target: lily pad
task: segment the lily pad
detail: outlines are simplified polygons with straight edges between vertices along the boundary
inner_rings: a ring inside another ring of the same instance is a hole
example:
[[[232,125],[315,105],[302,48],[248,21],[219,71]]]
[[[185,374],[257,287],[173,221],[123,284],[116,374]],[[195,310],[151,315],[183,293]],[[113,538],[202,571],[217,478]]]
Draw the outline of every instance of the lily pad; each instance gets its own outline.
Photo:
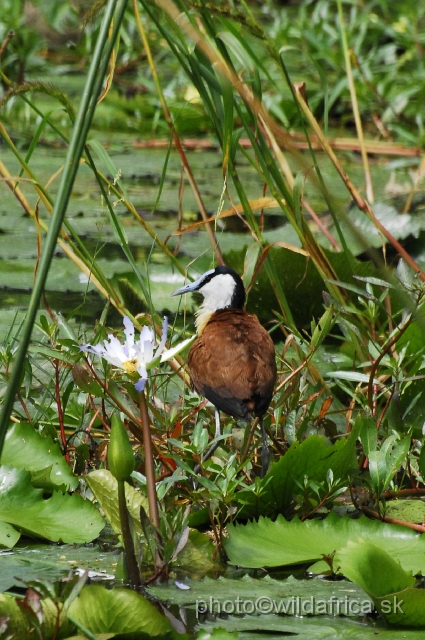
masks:
[[[384,621],[374,620],[361,620],[348,618],[316,617],[284,617],[270,614],[262,616],[229,617],[225,619],[227,632],[237,631],[243,640],[276,640],[288,637],[293,637],[297,640],[376,640],[380,639],[385,640],[423,640],[423,631],[403,629],[402,633],[396,629],[388,629]],[[201,621],[200,626],[203,630],[211,632],[217,627],[222,626],[223,621],[218,619],[213,621]]]
[[[1,466],[0,471],[1,482],[0,489],[0,520],[6,522],[27,533],[54,541],[80,543],[89,542],[97,537],[104,525],[104,521],[96,507],[89,501],[76,494],[63,494],[57,491],[47,500],[43,499],[43,491],[32,486],[30,473],[23,469]]]
[[[386,506],[385,515],[389,517],[412,523],[423,524],[425,520],[425,503],[421,500],[399,500],[395,501],[387,502]]]
[[[147,599],[131,590],[121,589],[108,590],[100,586],[90,585],[83,588],[80,594],[71,604],[68,611],[69,615],[95,634],[112,633],[120,634],[125,633],[137,633],[158,636],[166,634],[172,631],[171,623]]]
[[[15,547],[13,551],[0,553],[0,592],[4,592],[15,586],[22,586],[22,583],[31,580],[48,580],[52,581],[61,579],[71,571],[82,571],[86,569],[90,570],[89,578],[102,580],[114,578],[117,566],[120,561],[121,549],[115,549],[111,551],[104,551],[94,544],[82,545],[55,545],[38,543]],[[96,578],[91,577],[95,573]]]
[[[425,538],[405,527],[370,520],[364,517],[354,520],[347,516],[339,518],[333,511],[325,520],[295,521],[288,522],[280,515],[275,522],[263,517],[257,522],[251,522],[245,525],[239,524],[228,528],[229,537],[223,542],[231,564],[252,568],[269,567],[310,563],[345,547],[348,541],[363,538],[386,550],[395,560],[399,561],[404,570],[425,573]]]
[[[216,580],[206,578],[200,582],[185,578],[183,582],[187,589],[180,588],[175,584],[153,586],[149,588],[149,593],[171,604],[194,608],[198,619],[202,614],[253,615],[262,615],[271,613],[289,615],[334,615],[355,616],[373,611],[375,607],[370,597],[366,596],[362,588],[346,581],[333,581],[316,578],[308,580],[300,580],[291,576],[284,580],[276,580],[268,576],[258,580],[247,575],[240,579],[230,579],[222,577]]]
[[[356,255],[362,253],[369,247],[378,247],[382,246],[383,237],[371,220],[361,211],[355,207],[351,207],[348,215],[343,217],[340,222],[344,237],[351,251]],[[425,217],[421,214],[416,213],[414,215],[398,211],[395,207],[382,202],[379,202],[374,205],[373,210],[375,216],[390,233],[398,240],[404,239],[411,234],[417,238],[421,230],[425,228]]]
[[[13,548],[18,541],[20,536],[19,532],[16,531],[12,526],[5,522],[0,521],[0,546],[9,548]]]
[[[390,554],[368,541],[360,540],[355,542],[351,541],[338,555],[338,561],[344,574],[351,580],[363,588],[372,598],[378,610],[388,623],[404,627],[414,627],[425,628],[425,591],[414,587],[415,580],[410,572],[405,572]]]
[[[52,437],[48,435],[43,437],[29,423],[19,423],[13,425],[7,432],[1,458],[2,464],[25,469],[33,473],[45,471],[43,482],[36,485],[45,489],[62,488],[66,490],[75,489],[78,485],[78,479],[74,476],[63,455],[58,443],[53,441]]]

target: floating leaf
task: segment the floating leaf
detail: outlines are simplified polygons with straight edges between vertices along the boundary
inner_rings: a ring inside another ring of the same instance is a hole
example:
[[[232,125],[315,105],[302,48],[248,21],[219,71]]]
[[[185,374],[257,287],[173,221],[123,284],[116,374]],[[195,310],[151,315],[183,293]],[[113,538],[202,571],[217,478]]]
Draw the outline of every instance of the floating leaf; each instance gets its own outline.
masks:
[[[394,500],[386,503],[385,514],[388,517],[408,522],[422,525],[425,521],[425,503],[421,500],[408,499],[406,500]]]
[[[43,500],[43,490],[34,488],[31,484],[30,473],[25,470],[2,466],[0,470],[0,520],[13,525],[31,534],[55,541],[78,543],[90,542],[97,537],[104,525],[103,519],[98,510],[92,503],[76,494],[69,495],[55,491],[50,499]]]
[[[379,640],[422,640],[423,632],[412,630],[403,630],[402,635],[399,630],[389,629],[385,622],[375,618],[363,617],[362,620],[343,617],[338,617],[286,616],[271,614],[258,616],[226,616],[226,628],[228,632],[239,631],[239,637],[249,640],[262,640],[294,638],[296,640]],[[201,623],[203,629],[212,633],[219,622],[218,620],[211,621],[207,620]]]
[[[406,627],[425,627],[425,590],[414,588],[415,580],[410,572],[406,572],[390,554],[368,541],[361,539],[357,541],[349,541],[346,547],[339,552],[338,559],[342,571],[349,579],[363,588],[372,598],[378,610],[388,623]]]
[[[360,613],[354,603],[364,603],[364,611],[368,607],[369,611],[373,609],[372,600],[366,596],[361,588],[346,581],[334,581],[317,578],[300,580],[291,576],[284,580],[277,580],[267,576],[260,579],[246,575],[238,580],[222,577],[218,579],[204,578],[201,582],[186,578],[184,582],[190,588],[183,591],[170,581],[165,585],[149,586],[149,593],[156,597],[178,606],[195,606],[197,615],[202,613],[217,614],[223,613],[236,615],[277,613],[289,615],[302,615],[302,601],[313,607],[310,614],[346,615],[351,616]],[[326,603],[326,607],[316,606],[320,602]]]
[[[108,590],[100,586],[90,585],[84,588],[76,599],[71,604],[67,613],[95,634],[110,633],[142,633],[154,636],[165,634],[173,630],[167,618],[160,613],[147,599],[131,590],[121,589]]]
[[[66,490],[75,489],[78,485],[78,479],[73,474],[63,455],[58,443],[53,441],[51,435],[41,436],[29,423],[16,423],[7,432],[1,459],[3,465],[7,465],[33,472],[47,471],[38,478],[44,478],[36,485],[45,489],[62,488]]]
[[[345,547],[348,541],[362,538],[370,541],[389,552],[395,560],[399,561],[404,570],[409,570],[415,573],[425,572],[425,538],[405,527],[370,520],[364,517],[354,520],[348,517],[339,517],[332,511],[325,520],[295,521],[288,522],[280,515],[275,522],[263,517],[257,522],[251,522],[245,525],[238,524],[228,528],[229,538],[223,540],[231,564],[254,568],[283,566],[312,562],[341,549]],[[334,564],[338,567],[338,552]]]
[[[111,551],[106,551],[94,545],[55,545],[43,543],[35,543],[15,548],[13,553],[0,553],[0,592],[6,591],[16,585],[22,587],[22,581],[36,580],[51,581],[63,579],[65,575],[69,575],[70,570],[77,570],[82,571],[86,569],[96,570],[100,579],[115,575],[119,559],[116,548],[112,547]]]
[[[20,538],[20,534],[9,524],[5,522],[0,521],[0,546],[9,548],[13,548]]]

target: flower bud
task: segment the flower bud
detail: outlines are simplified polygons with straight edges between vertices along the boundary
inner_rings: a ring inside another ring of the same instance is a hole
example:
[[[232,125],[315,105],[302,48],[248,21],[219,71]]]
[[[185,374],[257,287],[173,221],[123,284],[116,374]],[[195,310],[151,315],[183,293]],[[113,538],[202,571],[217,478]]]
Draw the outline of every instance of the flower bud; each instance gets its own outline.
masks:
[[[112,416],[111,424],[110,441],[108,451],[108,461],[110,470],[113,476],[119,481],[123,481],[129,477],[133,471],[135,464],[133,451],[129,441],[127,433],[121,420],[118,414],[114,413]]]

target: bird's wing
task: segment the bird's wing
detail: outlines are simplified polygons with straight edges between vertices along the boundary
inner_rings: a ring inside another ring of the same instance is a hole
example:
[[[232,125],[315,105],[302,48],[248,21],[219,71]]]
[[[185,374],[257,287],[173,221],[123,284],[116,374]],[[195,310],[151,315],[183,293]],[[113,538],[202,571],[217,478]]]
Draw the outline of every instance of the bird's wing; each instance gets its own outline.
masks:
[[[228,310],[216,314],[206,326],[203,332],[192,346],[189,355],[189,364],[192,382],[196,390],[207,398],[222,411],[248,421],[250,412],[262,414],[266,411],[272,395],[276,374],[274,346],[266,330],[261,326],[256,317],[242,311]],[[258,405],[262,401],[261,412]]]
[[[236,398],[231,395],[227,395],[226,390],[217,390],[206,385],[203,387],[202,394],[221,411],[236,418],[249,422],[252,418],[252,417],[244,401]]]

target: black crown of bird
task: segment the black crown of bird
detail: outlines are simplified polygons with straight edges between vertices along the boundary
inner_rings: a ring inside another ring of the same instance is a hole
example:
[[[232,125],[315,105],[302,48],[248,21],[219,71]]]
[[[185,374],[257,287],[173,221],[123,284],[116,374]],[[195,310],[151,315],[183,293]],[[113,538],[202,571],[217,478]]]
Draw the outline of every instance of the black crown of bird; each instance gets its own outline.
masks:
[[[274,344],[267,331],[260,323],[256,315],[247,313],[244,309],[246,295],[242,279],[234,270],[226,266],[219,266],[206,272],[195,281],[178,289],[170,295],[174,296],[194,292],[202,293],[204,300],[196,314],[197,338],[192,345],[188,355],[191,383],[197,393],[207,398],[215,407],[216,437],[220,435],[220,411],[247,422],[251,420],[253,415],[259,418],[262,437],[262,478],[267,471],[269,463],[269,451],[263,418],[270,404],[277,375]],[[205,454],[203,460],[211,456],[219,444],[217,441]]]

